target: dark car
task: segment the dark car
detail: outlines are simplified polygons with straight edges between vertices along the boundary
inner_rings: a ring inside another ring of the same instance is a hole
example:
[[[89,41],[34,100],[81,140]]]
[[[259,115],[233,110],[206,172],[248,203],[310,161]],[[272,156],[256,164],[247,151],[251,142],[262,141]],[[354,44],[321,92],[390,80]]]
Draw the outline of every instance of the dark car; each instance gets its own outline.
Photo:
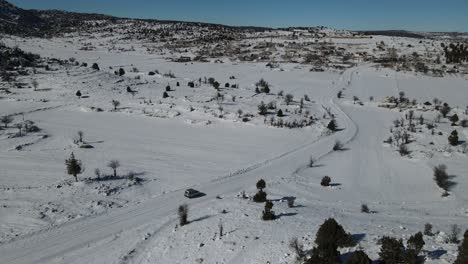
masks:
[[[202,193],[196,190],[192,189],[187,189],[184,194],[185,197],[190,198],[194,198],[202,196]]]

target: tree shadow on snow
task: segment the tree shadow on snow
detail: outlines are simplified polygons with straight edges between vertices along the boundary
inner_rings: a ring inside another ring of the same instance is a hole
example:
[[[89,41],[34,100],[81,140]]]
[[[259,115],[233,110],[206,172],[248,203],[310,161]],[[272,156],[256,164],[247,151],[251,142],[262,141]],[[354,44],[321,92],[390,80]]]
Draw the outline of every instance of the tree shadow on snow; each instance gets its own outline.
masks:
[[[360,234],[355,234],[351,235],[351,240],[352,238],[353,243],[357,244],[361,242],[366,236],[366,234],[362,233]]]
[[[298,214],[296,213],[282,213],[276,216],[278,219],[282,217],[289,216],[294,216]]]
[[[138,177],[141,176],[143,176],[147,173],[145,172],[141,172],[137,173],[133,172],[131,173],[126,174],[128,175],[117,175],[115,178],[114,175],[104,175],[98,178],[91,178],[87,180],[91,181],[95,181],[97,182],[108,181],[121,180],[134,178],[135,179],[139,182],[141,182],[144,180]]]
[[[427,255],[429,258],[434,260],[435,259],[440,259],[441,256],[447,253],[447,251],[446,250],[438,249],[433,251],[429,251],[428,250]]]
[[[189,221],[189,223],[192,223],[202,221],[210,218],[214,216],[212,215],[205,215],[205,216],[197,218],[193,220]]]

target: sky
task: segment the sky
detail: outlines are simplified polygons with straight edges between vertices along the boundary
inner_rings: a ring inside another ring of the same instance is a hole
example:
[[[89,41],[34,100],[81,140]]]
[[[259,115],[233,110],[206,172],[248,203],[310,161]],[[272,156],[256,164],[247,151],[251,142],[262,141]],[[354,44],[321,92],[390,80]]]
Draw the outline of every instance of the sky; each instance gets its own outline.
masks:
[[[174,20],[216,23],[230,25],[241,25],[275,27],[302,26],[326,26],[339,29],[360,30],[379,30],[400,29],[416,31],[459,31],[468,32],[468,0],[288,0],[144,0],[7,0],[16,5],[26,9],[60,9],[70,11],[107,14],[121,17],[142,18],[151,18],[165,20]]]

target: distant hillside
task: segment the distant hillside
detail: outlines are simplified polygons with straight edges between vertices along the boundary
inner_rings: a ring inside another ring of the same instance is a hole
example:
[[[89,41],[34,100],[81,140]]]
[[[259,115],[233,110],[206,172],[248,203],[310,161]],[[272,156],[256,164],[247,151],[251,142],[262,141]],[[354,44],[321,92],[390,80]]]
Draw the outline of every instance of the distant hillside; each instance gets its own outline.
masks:
[[[374,31],[357,31],[365,35],[378,35],[396,37],[400,37],[419,38],[424,38],[425,36],[421,34],[416,33],[403,30],[378,30]]]
[[[34,12],[22,9],[15,6],[4,0],[0,0],[0,31],[4,33],[11,34],[36,34],[45,27],[47,23],[36,14]]]

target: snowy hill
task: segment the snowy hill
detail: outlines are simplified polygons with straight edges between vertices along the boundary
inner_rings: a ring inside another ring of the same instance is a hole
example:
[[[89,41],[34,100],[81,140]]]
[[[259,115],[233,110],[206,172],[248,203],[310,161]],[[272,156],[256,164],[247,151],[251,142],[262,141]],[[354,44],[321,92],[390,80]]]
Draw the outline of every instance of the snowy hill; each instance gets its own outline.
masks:
[[[2,1],[1,15],[11,32],[1,36],[0,56],[0,263],[281,263],[304,263],[320,246],[316,236],[325,220],[333,217],[349,235],[347,243],[337,248],[334,257],[343,262],[362,249],[374,262],[382,258],[382,237],[402,239],[401,254],[411,253],[410,237],[420,232],[425,243],[415,255],[424,263],[453,263],[457,257],[463,231],[468,228],[467,160],[468,156],[468,84],[467,57],[458,36],[442,35],[434,39],[375,35],[319,27],[271,29],[228,27],[214,24],[115,18],[101,15],[69,13],[61,11],[24,11]],[[48,27],[27,31],[28,17],[48,22]],[[183,195],[189,187],[202,193],[192,200]],[[184,206],[188,208],[187,224],[181,225]],[[271,203],[262,202],[262,191]],[[273,220],[261,220],[274,214]]]

